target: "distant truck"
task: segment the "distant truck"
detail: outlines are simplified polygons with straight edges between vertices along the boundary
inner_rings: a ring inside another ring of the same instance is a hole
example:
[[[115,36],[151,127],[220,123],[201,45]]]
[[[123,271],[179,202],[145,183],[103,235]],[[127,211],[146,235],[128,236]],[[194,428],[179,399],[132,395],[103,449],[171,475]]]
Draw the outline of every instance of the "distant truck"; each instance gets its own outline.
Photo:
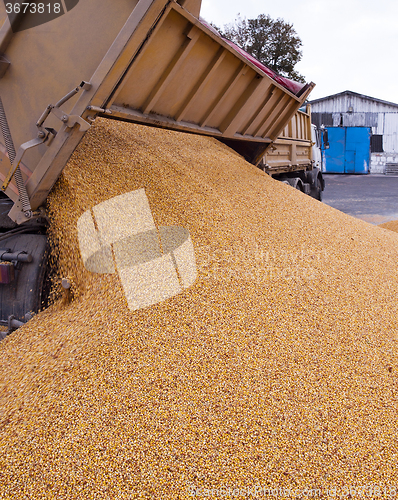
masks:
[[[322,200],[322,192],[326,186],[322,172],[322,150],[329,148],[327,133],[327,129],[323,128],[319,129],[311,123],[311,114],[310,105],[307,105],[305,112],[299,109],[286,126],[281,134],[266,150],[258,166],[262,170],[276,179],[284,182],[319,200]]]

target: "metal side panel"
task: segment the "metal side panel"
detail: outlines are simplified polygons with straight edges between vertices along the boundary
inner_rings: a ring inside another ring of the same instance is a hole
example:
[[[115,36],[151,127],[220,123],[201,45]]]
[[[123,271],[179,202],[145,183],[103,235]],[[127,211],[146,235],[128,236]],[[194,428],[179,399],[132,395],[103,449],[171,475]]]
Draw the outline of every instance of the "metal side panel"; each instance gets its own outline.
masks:
[[[131,61],[104,105],[112,111],[110,117],[180,130],[211,135],[221,138],[268,143],[276,138],[286,123],[300,106],[309,92],[299,98],[277,83],[232,48],[175,2],[171,2],[149,36],[134,56],[132,47],[125,47],[131,56]]]
[[[89,81],[125,23],[138,0],[85,0],[80,2],[69,12],[47,23],[22,31],[7,35],[8,19],[5,14],[4,2],[0,2],[0,18],[4,21],[0,30],[0,44],[4,50],[4,55],[10,63],[8,69],[0,80],[0,96],[3,102],[11,134],[16,150],[23,144],[37,137],[38,131],[35,124],[49,104],[54,104],[82,81]],[[26,182],[48,149],[44,144],[28,151],[23,158],[22,172]],[[0,181],[3,182],[10,167],[3,136],[0,131]],[[59,132],[64,124],[58,119],[50,115],[45,125]],[[13,181],[5,193],[14,200],[19,198]],[[62,108],[65,113],[70,113],[76,98],[64,104]]]
[[[271,145],[266,151],[262,160],[265,168],[268,173],[273,173],[285,171],[292,171],[312,168],[311,153],[311,142],[280,138]]]
[[[89,80],[91,86],[89,90],[81,92],[70,112],[71,116],[83,117],[84,126],[89,126],[90,118],[94,118],[98,114],[98,110],[94,111],[87,109],[92,106],[103,108],[112,91],[126,70],[132,56],[136,54],[151,32],[164,11],[168,0],[140,0],[121,29],[107,52]],[[69,127],[67,123],[61,127],[56,137],[43,156],[25,185],[29,194],[32,208],[39,207],[45,200],[49,192],[62,171],[72,153],[79,143],[85,132],[79,124]],[[20,212],[20,207],[15,204],[12,214],[13,220]]]
[[[52,111],[41,127],[52,131],[47,142],[26,151],[20,166],[33,211],[42,205],[56,180],[90,124],[80,119],[83,114],[97,115],[85,111],[108,73],[123,52],[126,44],[139,27],[140,45],[167,4],[167,0],[118,0],[111,2],[104,0],[84,0],[68,13],[48,23],[24,31],[13,33],[10,39],[6,32],[8,18],[3,24],[4,44],[0,43],[6,50],[5,55],[12,62],[0,81],[0,93],[4,106],[10,131],[16,150],[38,136],[39,128],[35,125],[49,104],[55,104],[83,81],[90,82],[91,91],[80,89],[78,93],[60,106],[57,117]],[[4,138],[0,132],[0,183],[4,186],[11,169]],[[16,185],[13,178],[4,191],[16,203],[10,215],[20,224],[26,220],[21,212]],[[1,14],[4,18],[4,5],[0,1]],[[109,96],[112,87],[107,90]],[[66,123],[61,121],[66,116]]]
[[[306,112],[299,110],[292,118],[289,122],[285,127],[279,137],[297,140],[311,141],[311,115],[309,110]]]

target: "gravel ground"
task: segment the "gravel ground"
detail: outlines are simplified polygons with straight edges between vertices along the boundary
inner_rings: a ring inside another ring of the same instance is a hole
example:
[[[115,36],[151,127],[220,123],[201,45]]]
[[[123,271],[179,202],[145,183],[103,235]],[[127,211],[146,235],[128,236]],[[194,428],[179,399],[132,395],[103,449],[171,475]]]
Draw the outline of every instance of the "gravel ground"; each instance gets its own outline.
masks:
[[[393,498],[398,484],[397,394],[398,234],[346,215],[272,179],[213,139],[99,119],[73,156],[49,199],[53,241],[60,260],[60,277],[68,275],[73,283],[74,301],[61,300],[0,343],[0,499],[108,499],[259,498],[308,498],[310,487],[318,498],[336,497],[353,498],[365,485],[367,498],[379,498],[377,486],[386,498]],[[188,228],[195,248],[198,276],[194,285],[164,302],[133,312],[129,311],[118,276],[91,274],[84,270],[79,255],[76,224],[81,214],[103,200],[144,187],[156,224]]]

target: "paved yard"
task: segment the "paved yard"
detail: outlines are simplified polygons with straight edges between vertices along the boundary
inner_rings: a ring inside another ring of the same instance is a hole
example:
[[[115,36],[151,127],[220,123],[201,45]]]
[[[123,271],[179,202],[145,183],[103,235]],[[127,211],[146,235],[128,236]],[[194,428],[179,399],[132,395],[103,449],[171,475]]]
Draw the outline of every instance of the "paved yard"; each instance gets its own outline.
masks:
[[[323,202],[345,213],[377,225],[392,220],[398,220],[398,176],[372,175],[345,175],[325,174],[326,187],[323,193]]]

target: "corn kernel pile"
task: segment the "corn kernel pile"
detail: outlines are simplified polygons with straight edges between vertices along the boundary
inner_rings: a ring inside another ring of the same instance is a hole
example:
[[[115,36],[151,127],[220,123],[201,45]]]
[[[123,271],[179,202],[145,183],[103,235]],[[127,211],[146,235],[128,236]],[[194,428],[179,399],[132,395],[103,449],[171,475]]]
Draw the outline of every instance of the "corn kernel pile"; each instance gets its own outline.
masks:
[[[0,499],[78,499],[309,498],[308,489],[318,489],[317,498],[327,498],[332,488],[338,498],[348,498],[349,489],[365,487],[389,494],[398,486],[398,377],[398,235],[346,215],[268,177],[215,139],[99,119],[75,152],[49,198],[52,241],[59,255],[59,278],[68,277],[72,283],[72,300],[60,300],[0,343]],[[117,274],[91,274],[82,267],[75,224],[83,212],[112,197],[144,187],[156,225],[187,227],[194,245],[198,277],[194,285],[166,301],[133,312],[129,311]]]
[[[398,222],[397,220],[393,220],[393,221],[386,222],[382,224],[381,224],[378,226],[392,231],[398,232]]]

